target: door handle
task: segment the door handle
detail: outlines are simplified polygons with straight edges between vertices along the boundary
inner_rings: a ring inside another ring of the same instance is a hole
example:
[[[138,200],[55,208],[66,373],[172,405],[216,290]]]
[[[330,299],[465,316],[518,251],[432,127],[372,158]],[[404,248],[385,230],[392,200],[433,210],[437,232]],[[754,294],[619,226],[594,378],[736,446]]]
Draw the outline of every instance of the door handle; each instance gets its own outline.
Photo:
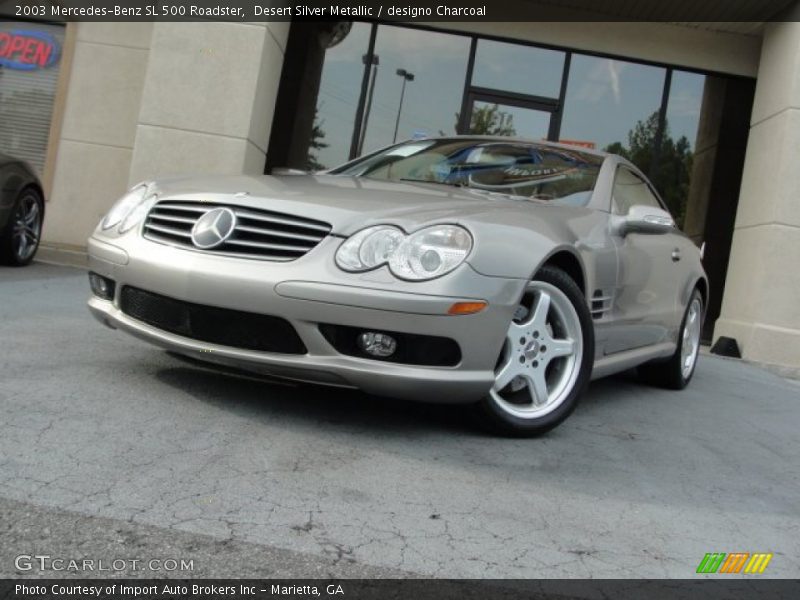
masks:
[[[673,262],[677,262],[681,260],[681,255],[680,250],[676,248],[672,251],[671,258]]]

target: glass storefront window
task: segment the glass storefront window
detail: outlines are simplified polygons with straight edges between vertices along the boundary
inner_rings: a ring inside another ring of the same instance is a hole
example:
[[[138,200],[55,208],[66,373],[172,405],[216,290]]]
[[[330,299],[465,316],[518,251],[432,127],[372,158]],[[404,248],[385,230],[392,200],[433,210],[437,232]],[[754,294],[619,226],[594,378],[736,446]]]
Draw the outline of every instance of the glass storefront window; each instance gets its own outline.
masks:
[[[666,72],[664,68],[649,66],[612,59],[580,55],[575,54],[572,58],[560,138],[590,142],[598,149],[607,149],[622,154],[630,154],[629,158],[647,173],[649,165],[640,151],[642,147],[651,146],[657,132],[658,114],[661,103]]]
[[[15,21],[1,21],[0,26],[0,152],[27,161],[41,175],[44,168],[64,36],[63,26]]]
[[[371,25],[354,21],[349,32],[341,42],[326,50],[315,114],[314,127],[309,154],[309,167],[314,170],[335,166],[348,160],[362,82],[364,67],[362,57],[367,54]]]
[[[699,74],[674,70],[672,76],[669,99],[666,116],[671,135],[677,140],[684,136],[694,147],[699,122],[706,76]]]
[[[463,95],[469,53],[470,39],[464,36],[382,25],[378,27],[374,53],[378,60],[372,100],[365,116],[366,128],[363,133],[362,154],[393,143],[400,140],[455,133],[456,116],[460,109]],[[407,75],[398,75],[398,69]]]
[[[679,227],[683,227],[686,214],[698,127],[706,76],[677,70],[673,71],[664,129],[656,163],[651,174],[653,183],[659,191],[670,209]]]
[[[565,52],[482,39],[478,41],[472,80],[472,85],[530,95],[554,98],[559,96],[565,57]]]
[[[348,161],[357,119],[361,118],[361,134],[356,143],[360,155],[402,140],[454,134],[463,99],[471,110],[465,124],[468,133],[522,137],[534,140],[547,139],[562,83],[566,52],[478,38],[472,80],[466,81],[471,37],[396,26],[355,22],[345,38],[325,53],[308,164],[313,168],[329,168]],[[633,162],[651,179],[681,225],[684,219],[705,78],[701,75],[673,70],[664,126],[661,130],[659,119],[667,69],[622,60],[585,55],[575,52],[572,56],[558,139],[620,154]],[[374,63],[369,67],[364,111],[356,116],[363,81],[371,28],[375,27]],[[516,94],[539,97],[527,99]]]

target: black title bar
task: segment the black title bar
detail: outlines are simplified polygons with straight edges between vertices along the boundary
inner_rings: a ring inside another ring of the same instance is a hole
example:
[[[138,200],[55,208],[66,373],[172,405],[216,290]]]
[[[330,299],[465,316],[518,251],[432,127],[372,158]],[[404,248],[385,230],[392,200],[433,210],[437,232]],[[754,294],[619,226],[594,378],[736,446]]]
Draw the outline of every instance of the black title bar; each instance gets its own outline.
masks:
[[[554,0],[399,0],[395,1],[353,0],[309,0],[293,2],[285,0],[173,0],[169,2],[150,0],[0,0],[0,17],[64,22],[71,21],[175,21],[228,20],[232,21],[345,20],[358,19],[413,22],[437,21],[540,21],[759,22],[793,20],[794,12],[787,12],[794,0],[763,0],[759,2],[719,2],[711,6],[704,3],[677,3],[653,0],[605,2],[600,5],[592,0],[571,0],[565,3]]]
[[[350,579],[271,580],[205,579],[196,580],[174,579],[34,579],[0,579],[0,600],[203,600],[210,598],[231,600],[326,599],[390,600],[411,598],[418,600],[518,600],[526,599],[561,600],[599,598],[664,600],[675,598],[686,600],[697,598],[716,600],[774,600],[800,597],[800,580],[777,580],[746,578],[711,579],[699,576],[695,579],[679,580],[496,580],[402,579],[360,580]]]

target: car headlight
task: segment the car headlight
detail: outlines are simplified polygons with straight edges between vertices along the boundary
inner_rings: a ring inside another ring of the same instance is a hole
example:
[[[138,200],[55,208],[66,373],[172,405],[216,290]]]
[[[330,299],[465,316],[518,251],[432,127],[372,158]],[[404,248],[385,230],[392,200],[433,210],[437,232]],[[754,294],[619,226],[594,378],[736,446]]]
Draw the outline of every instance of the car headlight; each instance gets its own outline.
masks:
[[[145,217],[153,205],[156,198],[155,194],[146,194],[144,198],[123,220],[119,227],[119,233],[123,234],[130,230],[140,223]]]
[[[143,202],[147,193],[147,185],[143,184],[139,184],[133,188],[115,203],[102,221],[101,228],[105,230],[109,229],[119,224]]]
[[[397,276],[404,279],[417,280],[431,279],[450,272],[464,261],[472,248],[472,237],[466,229],[452,225],[439,225],[420,230],[406,238],[392,255],[389,261],[390,270]]]
[[[469,232],[462,227],[453,225],[439,225],[426,228],[406,236],[400,229],[387,225],[368,228],[357,233],[344,242],[336,252],[336,264],[344,270],[354,272],[366,271],[387,264],[394,275],[400,278],[410,280],[424,280],[436,278],[453,270],[465,260],[472,247],[472,238]]]
[[[405,235],[400,229],[390,226],[377,226],[365,229],[352,236],[343,243],[338,250],[335,257],[337,265],[345,271],[358,272],[372,269],[387,263],[390,256],[403,241]]]

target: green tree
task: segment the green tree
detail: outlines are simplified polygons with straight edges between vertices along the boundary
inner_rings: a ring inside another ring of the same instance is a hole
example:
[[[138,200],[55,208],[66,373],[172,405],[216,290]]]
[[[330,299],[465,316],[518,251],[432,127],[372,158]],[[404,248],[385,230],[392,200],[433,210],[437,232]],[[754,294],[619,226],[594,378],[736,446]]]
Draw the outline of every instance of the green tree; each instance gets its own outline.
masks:
[[[638,122],[628,134],[627,146],[618,141],[608,145],[605,150],[625,157],[647,174],[674,216],[679,227],[683,226],[686,210],[693,159],[690,141],[683,135],[677,141],[672,138],[667,121],[665,124],[660,146],[655,160],[656,145],[659,117],[656,111],[647,118]]]
[[[470,120],[469,133],[475,135],[515,136],[517,134],[513,122],[513,115],[499,109],[498,104],[486,105],[473,110]],[[460,120],[460,114],[456,112],[455,117],[456,126],[454,130],[458,131],[458,124]]]
[[[317,109],[315,107],[314,119],[309,146],[309,150],[306,163],[306,170],[315,171],[326,169],[325,165],[321,164],[318,159],[316,151],[326,148],[330,145],[323,141],[326,135],[323,129],[324,122],[318,119]]]

